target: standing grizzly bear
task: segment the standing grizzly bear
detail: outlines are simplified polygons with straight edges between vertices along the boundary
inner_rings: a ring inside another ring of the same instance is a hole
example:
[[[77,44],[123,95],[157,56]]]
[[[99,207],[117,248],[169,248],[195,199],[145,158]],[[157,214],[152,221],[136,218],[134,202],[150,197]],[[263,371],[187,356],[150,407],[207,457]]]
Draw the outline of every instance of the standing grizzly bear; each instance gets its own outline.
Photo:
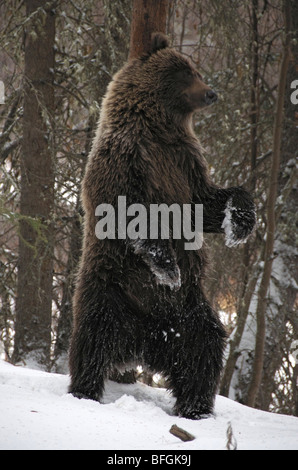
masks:
[[[192,129],[192,114],[217,100],[216,94],[202,81],[202,77],[185,57],[169,47],[165,37],[158,33],[153,36],[151,52],[126,64],[113,78],[103,102],[98,129],[89,158],[82,187],[82,199],[85,216],[83,250],[74,297],[74,327],[70,350],[71,393],[77,397],[98,400],[102,397],[105,380],[112,369],[136,361],[164,374],[176,399],[175,412],[183,417],[197,419],[212,412],[216,388],[221,370],[225,338],[225,331],[218,317],[205,298],[201,284],[205,262],[204,249],[185,250],[185,238],[159,237],[154,239],[121,237],[97,238],[95,230],[98,219],[95,213],[97,206],[104,203],[117,208],[118,196],[125,196],[127,205],[138,203],[149,209],[150,204],[179,204],[203,205],[203,227],[205,232],[225,233],[230,245],[244,241],[252,231],[255,223],[255,211],[251,196],[241,187],[221,188],[210,181],[200,144]]]

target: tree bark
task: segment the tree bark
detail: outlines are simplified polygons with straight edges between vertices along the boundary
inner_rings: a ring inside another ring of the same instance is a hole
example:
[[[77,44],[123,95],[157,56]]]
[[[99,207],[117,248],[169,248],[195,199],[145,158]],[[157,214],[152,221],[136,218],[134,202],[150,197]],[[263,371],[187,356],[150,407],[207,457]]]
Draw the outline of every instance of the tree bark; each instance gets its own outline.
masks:
[[[151,36],[153,32],[159,32],[166,33],[166,26],[168,7],[168,0],[134,0],[133,5],[133,12],[131,28],[130,45],[130,50],[129,59],[135,58],[149,51],[151,46]]]
[[[239,347],[244,330],[252,295],[253,295],[259,273],[258,264],[253,269],[251,263],[251,245],[248,241],[243,248],[243,260],[242,291],[237,308],[237,327],[232,339],[229,343],[230,350],[222,378],[220,388],[221,395],[228,397],[231,383],[237,360],[241,353]],[[259,89],[258,85],[259,77],[259,43],[258,20],[259,0],[252,0],[251,25],[252,34],[250,47],[251,55],[251,67],[252,71],[251,84],[250,107],[250,170],[251,174],[248,188],[251,192],[255,192],[256,182],[256,166],[258,151],[258,128],[260,111],[259,102]],[[249,280],[249,273],[251,276]]]
[[[186,442],[191,441],[195,439],[195,436],[181,428],[176,425],[172,425],[169,432],[184,442]]]
[[[289,35],[290,25],[290,0],[285,0],[284,6],[285,26],[285,41],[279,77],[277,101],[273,135],[273,151],[268,193],[267,202],[267,222],[264,269],[258,293],[258,299],[256,315],[257,319],[257,328],[252,377],[248,392],[246,405],[254,407],[261,382],[264,360],[264,351],[266,327],[265,318],[267,303],[267,293],[271,277],[271,273],[273,260],[273,252],[275,233],[275,209],[277,196],[278,182],[280,167],[280,158],[281,138],[283,122],[283,112],[285,97],[286,80],[290,53],[290,39]]]
[[[258,152],[258,124],[260,111],[259,108],[259,91],[258,87],[259,71],[259,45],[258,22],[258,0],[252,0],[252,42],[251,46],[252,54],[252,72],[251,99],[251,136],[250,134],[251,140],[251,190],[254,190],[256,185],[256,175],[255,171]]]
[[[55,16],[54,5],[48,6],[41,0],[26,0],[27,25],[25,35],[24,103],[21,172],[21,188],[18,275],[16,311],[14,362],[25,361],[29,358],[48,368],[50,363],[53,259],[53,230],[52,215],[54,204],[54,176],[53,133],[54,94],[53,81],[55,25]]]

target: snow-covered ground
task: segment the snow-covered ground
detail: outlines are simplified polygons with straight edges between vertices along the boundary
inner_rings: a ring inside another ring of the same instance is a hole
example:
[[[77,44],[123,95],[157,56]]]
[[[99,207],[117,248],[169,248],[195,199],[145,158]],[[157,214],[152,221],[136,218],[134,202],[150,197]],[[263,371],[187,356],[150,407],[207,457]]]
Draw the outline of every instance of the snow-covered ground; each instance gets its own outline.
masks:
[[[108,382],[103,404],[87,400],[79,400],[67,393],[69,377],[21,367],[16,367],[0,360],[0,449],[43,449],[76,449],[121,450],[163,450],[167,452],[206,449],[225,449],[227,441],[227,429],[230,422],[238,449],[298,449],[298,418],[264,412],[246,407],[221,396],[217,396],[214,417],[199,421],[194,421],[173,416],[172,411],[174,400],[166,390],[149,387],[140,383],[133,385],[125,385]],[[195,441],[183,442],[168,432],[174,423],[195,436]]]

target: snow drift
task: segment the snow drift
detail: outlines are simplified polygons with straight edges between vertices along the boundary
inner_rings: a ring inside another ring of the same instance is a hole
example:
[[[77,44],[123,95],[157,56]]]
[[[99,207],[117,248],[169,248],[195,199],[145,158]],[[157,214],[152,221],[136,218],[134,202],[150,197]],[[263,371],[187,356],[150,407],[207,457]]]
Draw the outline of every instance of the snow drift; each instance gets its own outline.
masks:
[[[246,407],[221,396],[217,396],[214,417],[199,421],[194,421],[172,415],[172,408],[175,400],[166,390],[149,387],[143,384],[127,385],[108,382],[102,405],[93,401],[77,399],[67,393],[69,379],[68,375],[60,375],[11,365],[0,360],[0,449],[13,450],[29,449],[36,450],[54,450],[58,449],[77,450],[89,449],[106,450],[163,450],[167,452],[178,450],[182,452],[188,450],[216,449],[221,450],[226,448],[227,440],[227,429],[232,427],[233,441],[237,443],[237,449],[282,449],[298,449],[298,418],[265,412]],[[183,442],[168,432],[174,423],[195,436],[195,441]]]

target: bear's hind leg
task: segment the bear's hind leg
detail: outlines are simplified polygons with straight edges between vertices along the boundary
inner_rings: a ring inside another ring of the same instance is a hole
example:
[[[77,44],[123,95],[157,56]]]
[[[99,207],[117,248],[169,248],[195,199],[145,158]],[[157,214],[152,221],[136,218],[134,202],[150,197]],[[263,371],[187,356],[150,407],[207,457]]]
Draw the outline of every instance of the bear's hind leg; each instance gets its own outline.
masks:
[[[226,334],[220,320],[207,302],[204,300],[197,306],[187,313],[183,320],[184,326],[181,338],[183,342],[180,346],[170,372],[170,382],[173,393],[176,397],[175,412],[181,416],[192,419],[199,419],[209,415],[213,412],[214,402],[217,387],[222,367],[223,356]]]
[[[193,419],[199,419],[212,413],[215,395],[222,366],[223,353],[225,344],[225,331],[219,319],[206,300],[187,302],[187,305],[179,310],[164,307],[161,311],[156,311],[148,332],[149,341],[146,345],[146,362],[154,369],[164,374],[168,380],[168,387],[176,398],[175,413],[183,417]]]
[[[114,365],[123,363],[132,359],[136,355],[137,322],[128,305],[125,297],[119,286],[93,286],[85,282],[85,288],[80,287],[77,291],[75,297],[75,323],[70,346],[69,361],[71,380],[69,392],[79,398],[87,398],[100,401],[104,390],[104,382]]]

